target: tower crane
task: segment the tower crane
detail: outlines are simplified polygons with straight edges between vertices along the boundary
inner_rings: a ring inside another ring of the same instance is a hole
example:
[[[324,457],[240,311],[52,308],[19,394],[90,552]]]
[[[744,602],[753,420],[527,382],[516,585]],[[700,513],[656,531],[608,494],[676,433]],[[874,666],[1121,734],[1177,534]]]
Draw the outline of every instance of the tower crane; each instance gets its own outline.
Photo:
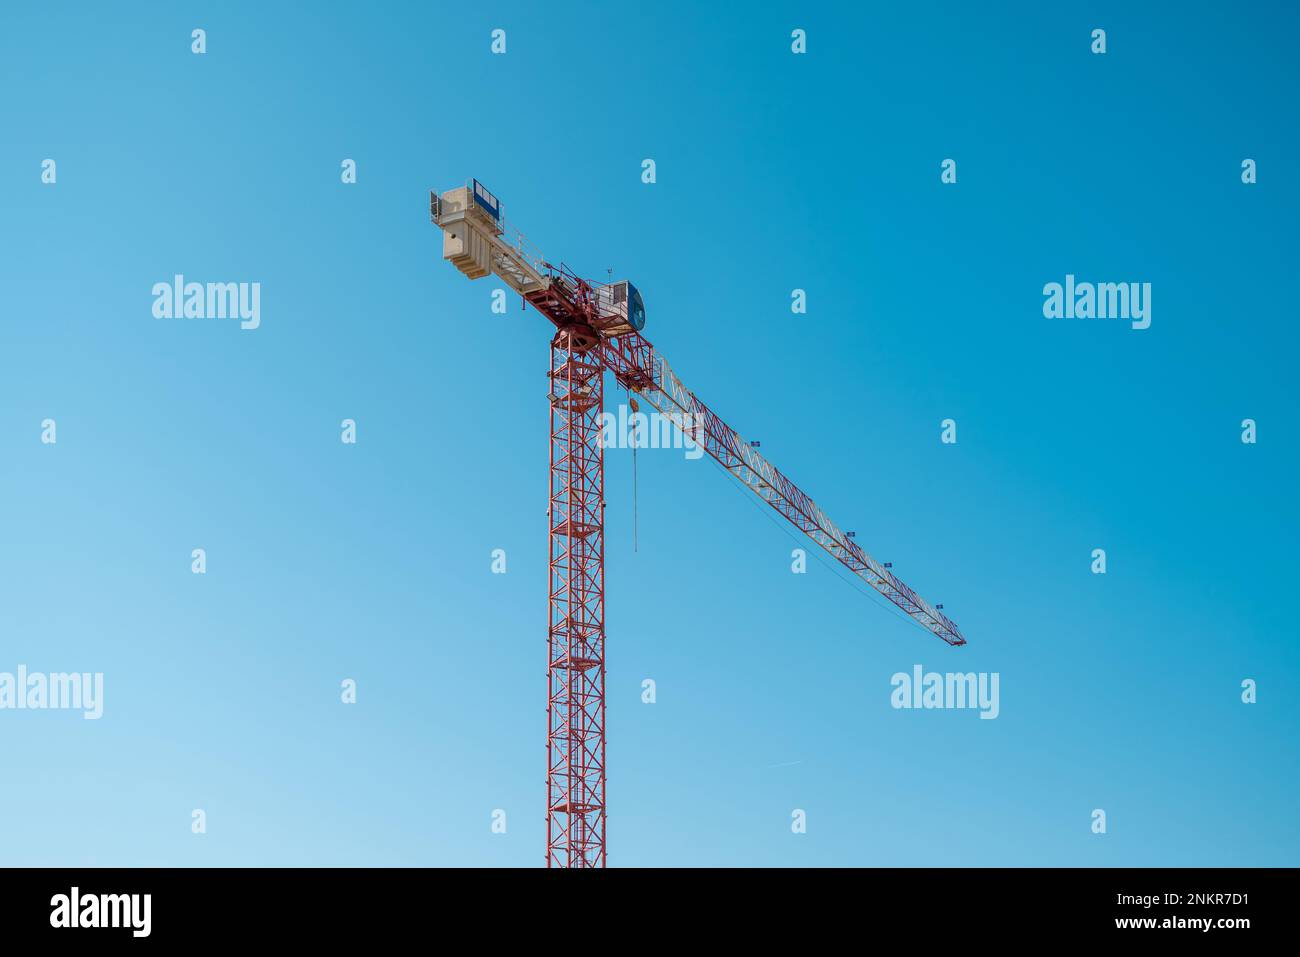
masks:
[[[507,225],[499,199],[475,179],[465,185],[430,195],[430,217],[443,233],[443,256],[472,280],[495,274],[554,325],[548,373],[550,417],[547,817],[546,863],[548,867],[602,867],[606,865],[606,732],[605,684],[604,475],[600,420],[605,372],[683,430],[717,462],[824,551],[929,632],[953,647],[966,644],[960,630],[949,618],[896,577],[889,566],[871,557],[803,492],[682,384],[662,355],[644,338],[645,306],[639,290],[627,280],[600,283],[578,277],[567,266],[548,261],[517,231]]]

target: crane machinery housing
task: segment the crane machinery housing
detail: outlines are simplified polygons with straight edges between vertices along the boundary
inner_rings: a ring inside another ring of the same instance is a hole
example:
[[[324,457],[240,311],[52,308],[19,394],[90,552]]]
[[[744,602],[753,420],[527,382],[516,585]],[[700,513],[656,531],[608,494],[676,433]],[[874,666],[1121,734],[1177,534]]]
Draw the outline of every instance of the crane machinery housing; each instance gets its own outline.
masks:
[[[966,644],[955,623],[896,577],[889,566],[870,557],[804,493],[682,384],[666,361],[641,334],[645,324],[644,299],[628,281],[600,283],[580,278],[563,264],[546,260],[518,231],[507,226],[499,199],[475,179],[463,186],[430,195],[430,216],[443,233],[443,256],[472,280],[495,274],[554,325],[548,370],[550,415],[548,686],[546,866],[551,867],[603,867],[607,864],[604,523],[604,468],[600,420],[605,372],[674,423],[700,423],[693,439],[731,474],[843,566],[949,646]]]

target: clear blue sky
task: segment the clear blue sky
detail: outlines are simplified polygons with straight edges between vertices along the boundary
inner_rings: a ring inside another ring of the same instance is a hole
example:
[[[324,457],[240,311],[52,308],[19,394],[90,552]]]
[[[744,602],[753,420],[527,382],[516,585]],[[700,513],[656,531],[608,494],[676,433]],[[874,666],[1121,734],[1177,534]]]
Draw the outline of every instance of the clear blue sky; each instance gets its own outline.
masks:
[[[970,643],[955,650],[861,596],[819,564],[791,575],[791,542],[706,461],[655,450],[639,455],[639,551],[633,552],[630,454],[608,455],[609,845],[612,865],[1300,864],[1297,830],[1296,449],[1297,12],[1281,4],[819,5],[510,4],[439,10],[430,5],[150,4],[134,9],[58,3],[6,7],[0,39],[0,671],[103,671],[105,717],[0,710],[0,864],[541,864],[544,856],[547,322],[533,312],[490,313],[491,281],[469,282],[442,259],[426,195],[478,176],[541,250],[598,279],[611,267],[643,289],[652,340],[686,383],[923,595],[943,603]],[[262,283],[261,328],[153,319],[151,286],[174,276]],[[915,665],[1001,674],[1001,713],[891,710],[889,676]],[[1065,277],[1152,283],[1152,328],[1042,317],[1042,286]],[[807,289],[808,315],[790,314],[791,289]],[[358,421],[357,445],[339,442],[340,420]],[[58,445],[40,444],[42,419],[57,420]],[[492,549],[507,549],[508,574],[490,574]],[[942,419],[958,421],[957,445],[939,443]],[[490,54],[490,30],[507,30],[507,54]],[[207,811],[208,834],[190,834],[191,809]],[[807,810],[808,834],[790,833],[791,809]],[[1239,441],[1244,417],[1258,420],[1258,444]],[[1107,29],[1108,53],[1089,53],[1094,27]],[[355,707],[338,701],[346,677],[360,685]],[[808,54],[790,54],[793,28],[807,30]],[[944,158],[958,161],[957,185],[939,183]],[[1092,809],[1107,810],[1108,834],[1090,833]],[[1258,681],[1258,704],[1240,702],[1242,679]],[[195,547],[207,549],[208,574],[190,574]],[[207,54],[190,53],[193,28],[207,29]],[[340,183],[342,159],[357,160],[358,183]],[[490,833],[492,809],[507,811],[507,834]],[[1257,185],[1239,179],[1245,157],[1258,161]],[[40,183],[43,159],[57,160],[57,184]],[[640,703],[645,677],[657,681],[658,703]],[[645,157],[656,159],[658,183],[640,182]],[[1089,572],[1099,546],[1109,573]]]

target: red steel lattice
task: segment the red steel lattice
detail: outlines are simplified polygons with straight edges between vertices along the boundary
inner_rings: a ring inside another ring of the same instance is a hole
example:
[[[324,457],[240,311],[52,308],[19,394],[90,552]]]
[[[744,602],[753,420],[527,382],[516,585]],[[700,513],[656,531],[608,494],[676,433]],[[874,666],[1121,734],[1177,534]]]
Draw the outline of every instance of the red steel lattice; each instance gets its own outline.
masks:
[[[592,333],[570,327],[558,330],[551,347],[549,540],[548,778],[547,867],[602,867],[606,866],[604,542],[603,528],[604,484],[600,421],[603,404],[603,367],[593,354],[583,355]]]

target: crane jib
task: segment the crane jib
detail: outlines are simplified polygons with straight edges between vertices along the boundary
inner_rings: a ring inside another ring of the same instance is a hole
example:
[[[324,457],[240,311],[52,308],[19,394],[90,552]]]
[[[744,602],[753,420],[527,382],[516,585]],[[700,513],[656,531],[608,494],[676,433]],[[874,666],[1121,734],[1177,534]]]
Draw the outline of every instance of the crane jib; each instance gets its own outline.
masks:
[[[967,643],[954,622],[870,556],[831,521],[818,505],[680,382],[665,359],[639,334],[604,338],[599,349],[602,360],[620,382],[630,379],[650,380],[638,391],[659,411],[675,423],[701,423],[703,435],[691,437],[747,487],[854,574],[865,581],[924,628],[951,645],[958,646]]]

